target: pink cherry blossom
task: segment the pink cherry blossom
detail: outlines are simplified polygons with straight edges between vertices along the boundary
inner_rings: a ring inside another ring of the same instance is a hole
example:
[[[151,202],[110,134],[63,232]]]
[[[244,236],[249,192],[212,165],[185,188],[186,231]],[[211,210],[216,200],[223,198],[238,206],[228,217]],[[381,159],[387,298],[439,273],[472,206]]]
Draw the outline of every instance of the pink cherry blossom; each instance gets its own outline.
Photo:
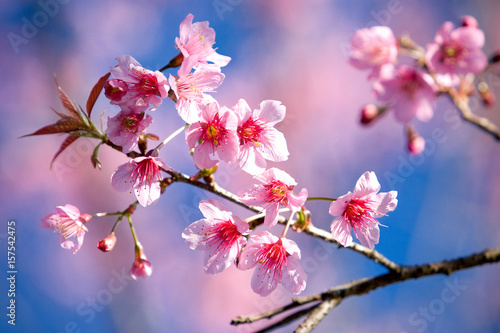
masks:
[[[181,52],[184,58],[180,69],[182,73],[186,73],[200,64],[206,64],[210,62],[214,63],[217,67],[222,67],[228,64],[231,59],[232,58],[218,54],[212,46],[215,44],[215,33],[214,29],[210,28],[208,21],[192,23],[194,15],[188,14],[186,18],[180,23],[180,33],[179,37],[175,39],[176,46]]]
[[[224,107],[221,109],[215,101],[201,107],[201,112],[199,121],[190,125],[185,134],[187,143],[190,149],[194,149],[193,157],[195,165],[201,169],[209,169],[215,166],[219,160],[229,163],[234,162],[238,155],[239,140],[236,133],[237,127],[237,118],[232,111]]]
[[[199,207],[205,218],[197,221],[193,223],[184,230],[182,237],[186,240],[186,244],[193,250],[198,250],[205,251],[204,264],[205,273],[214,274],[220,273],[234,263],[241,252],[242,248],[246,243],[246,238],[242,235],[249,232],[249,224],[239,217],[234,215],[224,206],[218,201],[214,199],[200,202]]]
[[[51,229],[57,232],[60,236],[61,246],[66,249],[72,249],[73,253],[76,253],[81,247],[83,243],[85,234],[89,230],[83,225],[91,219],[91,215],[87,214],[81,214],[78,208],[72,205],[68,204],[64,206],[56,206],[56,213],[49,214],[41,219],[41,227]],[[72,241],[68,239],[76,236],[77,240],[77,245]]]
[[[307,276],[297,260],[300,259],[300,249],[294,241],[284,238],[279,238],[266,231],[262,231],[251,235],[247,244],[244,248],[239,261],[238,268],[243,270],[256,267],[251,282],[251,286],[254,292],[262,296],[266,296],[276,289],[279,282],[288,291],[294,294],[298,294],[305,289]]]
[[[244,99],[240,99],[236,105],[232,108],[238,117],[238,127],[237,131],[240,142],[238,160],[241,168],[245,171],[253,175],[264,172],[267,165],[266,160],[278,162],[287,160],[289,154],[286,141],[283,134],[273,127],[275,124],[283,120],[287,109],[279,101],[267,100],[261,102],[258,109],[252,111],[247,103]]]
[[[163,178],[160,170],[172,171],[172,169],[163,162],[159,157],[147,156],[130,159],[128,162],[119,166],[113,173],[111,177],[111,182],[114,189],[118,191],[130,191],[134,190],[137,199],[141,205],[145,207],[155,202],[159,198],[161,193],[160,182]]]
[[[353,193],[349,192],[345,195],[341,196],[330,205],[329,212],[331,215],[336,216],[331,225],[331,231],[335,239],[343,246],[349,246],[352,242],[351,230],[354,229],[355,236],[360,240],[361,244],[372,249],[379,241],[379,223],[376,219],[395,209],[397,205],[397,192],[393,191],[376,194],[380,189],[380,185],[374,172],[365,172],[357,182]]]
[[[139,106],[153,104],[153,108],[150,110],[155,110],[162,102],[162,98],[167,98],[169,89],[167,78],[161,72],[148,70],[144,68],[131,56],[124,55],[116,58],[118,65],[109,69],[114,78],[108,81],[105,86],[105,94],[110,99],[112,104],[133,104]]]
[[[431,72],[436,73],[438,82],[446,86],[456,85],[459,81],[458,74],[463,74],[472,73],[477,74],[483,70],[487,65],[487,57],[481,49],[485,40],[483,31],[477,27],[477,21],[470,17],[464,17],[465,25],[455,29],[452,22],[445,22],[438,31],[435,37],[434,42],[427,45],[426,49],[425,58],[426,64]]]
[[[374,92],[377,98],[383,102],[389,103],[388,108],[393,111],[397,120],[401,122],[406,123],[415,117],[422,121],[428,121],[433,115],[433,110],[437,94],[437,88],[433,80],[429,74],[425,73],[414,67],[406,65],[400,65],[389,73],[384,73],[379,81],[375,82],[374,87]]]
[[[136,281],[137,277],[148,278],[152,273],[152,265],[147,259],[146,255],[144,253],[142,245],[140,243],[136,243],[135,258],[134,262],[129,272],[130,276]]]
[[[128,153],[136,148],[139,137],[153,121],[152,117],[144,113],[146,106],[137,107],[133,105],[120,105],[121,111],[113,117],[108,117],[106,133],[111,142],[117,146],[121,146],[124,153]]]
[[[357,30],[350,42],[351,48],[349,62],[351,65],[359,69],[370,69],[377,70],[381,65],[395,63],[398,55],[398,44],[396,39],[393,34],[392,30],[388,27],[384,26],[374,26],[374,27]]]
[[[176,108],[179,114],[184,121],[190,124],[200,120],[201,106],[215,101],[213,97],[205,93],[211,92],[219,86],[225,78],[224,74],[220,73],[220,69],[209,66],[202,66],[193,73],[190,72],[186,74],[175,77],[170,74],[169,81],[171,88],[175,95],[176,101]]]
[[[239,198],[247,205],[259,206],[262,205],[266,213],[264,220],[264,224],[268,227],[274,226],[278,220],[278,211],[281,206],[286,206],[292,213],[299,211],[304,204],[307,198],[307,191],[304,187],[297,195],[292,192],[297,182],[286,172],[276,168],[272,168],[259,175],[253,177],[264,184],[255,184]]]

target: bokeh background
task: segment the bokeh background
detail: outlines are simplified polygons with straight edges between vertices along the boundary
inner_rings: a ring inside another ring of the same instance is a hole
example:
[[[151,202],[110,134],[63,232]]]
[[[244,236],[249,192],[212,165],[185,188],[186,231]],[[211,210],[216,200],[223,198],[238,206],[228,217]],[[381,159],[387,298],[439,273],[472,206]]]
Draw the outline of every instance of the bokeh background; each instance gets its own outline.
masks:
[[[214,196],[183,184],[173,184],[153,207],[138,208],[133,217],[136,231],[154,268],[152,277],[133,282],[127,275],[133,261],[133,242],[126,222],[117,228],[118,243],[112,253],[100,253],[95,244],[108,234],[115,220],[111,217],[91,220],[83,248],[75,255],[59,246],[58,236],[40,227],[40,218],[55,210],[55,206],[70,203],[89,213],[121,211],[135,200],[132,194],[115,192],[109,184],[110,173],[127,158],[105,146],[100,151],[103,170],[94,170],[89,162],[96,140],[80,139],[62,154],[50,172],[49,164],[64,136],[19,137],[57,120],[50,107],[62,111],[53,76],[76,103],[84,105],[91,87],[115,62],[116,55],[133,55],[145,68],[158,69],[178,53],[173,44],[181,22],[189,12],[194,14],[194,21],[209,21],[216,32],[218,52],[233,59],[222,71],[227,77],[214,96],[222,105],[232,106],[242,97],[254,108],[264,99],[280,100],[287,108],[286,120],[277,127],[285,133],[291,155],[288,161],[276,165],[290,173],[311,195],[336,197],[352,190],[358,177],[367,170],[376,171],[383,191],[398,190],[398,209],[380,221],[389,228],[382,228],[378,251],[400,264],[414,265],[467,255],[500,245],[500,143],[471,125],[461,122],[449,101],[441,97],[432,120],[414,125],[429,144],[422,155],[411,158],[405,150],[404,128],[389,114],[371,127],[362,127],[358,122],[360,106],[374,101],[366,74],[346,65],[348,40],[357,28],[388,24],[397,36],[406,33],[422,46],[431,41],[444,20],[458,23],[464,14],[475,16],[486,35],[485,53],[500,49],[500,4],[497,0],[469,1],[392,0],[382,1],[211,0],[207,1],[61,1],[0,1],[1,47],[0,198],[0,268],[0,332],[250,332],[269,324],[268,320],[251,326],[230,327],[229,322],[234,316],[262,312],[289,302],[291,295],[280,289],[264,299],[250,291],[251,273],[232,268],[214,277],[202,272],[202,253],[189,250],[180,236],[184,228],[201,217],[197,202]],[[316,332],[500,332],[500,265],[491,265],[446,276],[435,276],[390,286],[363,296],[348,298],[319,325]],[[382,274],[384,270],[358,254],[319,241],[305,234],[288,233],[302,248],[303,265],[309,276],[305,296],[355,279]],[[7,325],[7,221],[16,220],[16,326]],[[175,169],[192,175],[195,171],[182,135],[162,150],[161,158]],[[149,130],[164,138],[183,124],[168,99],[152,114],[154,121]],[[250,178],[234,168],[222,167],[216,178],[220,184],[235,192],[250,183]],[[328,229],[331,221],[327,202],[308,203],[316,226]],[[114,115],[118,111],[101,96],[94,110],[94,121]],[[485,109],[477,99],[472,101],[472,110],[500,124],[499,105]],[[486,77],[495,93],[500,93],[500,78],[490,75]],[[227,203],[239,216],[248,217],[249,213]],[[298,325],[297,321],[277,331],[288,332]],[[25,39],[13,44],[13,33]],[[276,226],[272,232],[280,233],[283,226]]]

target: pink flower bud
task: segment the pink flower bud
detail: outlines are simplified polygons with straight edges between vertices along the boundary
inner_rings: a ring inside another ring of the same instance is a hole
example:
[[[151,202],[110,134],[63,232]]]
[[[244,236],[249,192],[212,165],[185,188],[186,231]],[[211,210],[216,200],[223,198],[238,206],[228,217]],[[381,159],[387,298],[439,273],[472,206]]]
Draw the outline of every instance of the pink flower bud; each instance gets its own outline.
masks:
[[[373,104],[367,104],[362,108],[361,113],[361,118],[360,120],[361,124],[366,125],[370,124],[379,114],[379,109]]]
[[[478,88],[481,98],[482,101],[485,106],[490,106],[494,105],[496,100],[495,96],[485,83],[485,82],[483,82],[479,84]]]
[[[116,237],[113,231],[112,233],[105,238],[99,241],[97,245],[97,248],[102,251],[105,252],[107,252],[112,251],[116,243]]]
[[[104,89],[105,95],[108,99],[109,99],[115,102],[120,102],[123,96],[125,96],[128,90],[128,86],[127,85],[123,80],[117,79],[111,79],[106,82]]]
[[[152,275],[152,265],[147,259],[144,253],[142,245],[137,242],[135,250],[135,260],[129,272],[130,276],[135,280],[139,277],[146,278]]]
[[[478,23],[476,19],[473,17],[468,15],[463,17],[462,18],[461,26],[465,27],[469,27],[478,28]]]
[[[425,148],[425,139],[419,135],[415,129],[411,124],[407,124],[406,128],[408,141],[407,145],[408,151],[412,154],[416,155],[422,153]]]
[[[413,137],[409,139],[408,144],[408,149],[411,154],[417,155],[421,153],[422,153],[425,148],[425,139],[417,134]]]

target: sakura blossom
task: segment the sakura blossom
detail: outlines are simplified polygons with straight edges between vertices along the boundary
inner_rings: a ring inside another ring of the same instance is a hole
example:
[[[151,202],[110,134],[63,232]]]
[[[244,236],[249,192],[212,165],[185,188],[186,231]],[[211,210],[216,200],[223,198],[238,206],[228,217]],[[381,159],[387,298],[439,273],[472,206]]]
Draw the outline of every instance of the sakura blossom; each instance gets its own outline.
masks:
[[[398,44],[396,39],[393,34],[392,30],[388,27],[384,26],[374,26],[374,27],[357,30],[350,42],[351,49],[350,54],[349,63],[357,69],[372,69],[375,73],[382,65],[395,63],[398,55]]]
[[[194,16],[189,13],[180,25],[180,33],[179,37],[175,39],[176,46],[181,52],[183,56],[183,60],[180,71],[183,73],[187,73],[193,68],[195,68],[201,64],[207,64],[211,62],[217,66],[222,67],[228,64],[231,59],[232,58],[218,54],[213,47],[215,43],[215,32],[213,28],[209,28],[209,24],[208,21],[192,23]]]
[[[303,188],[297,195],[292,192],[297,183],[289,174],[282,170],[275,168],[270,168],[263,173],[252,177],[263,184],[255,184],[239,198],[241,201],[248,205],[258,206],[262,206],[265,211],[264,225],[268,227],[276,225],[278,221],[278,211],[281,206],[286,206],[293,213],[298,212],[304,204],[307,198],[307,189]]]
[[[193,73],[181,74],[180,69],[177,77],[170,75],[168,80],[171,88],[175,96],[177,110],[179,115],[185,122],[190,124],[200,120],[201,106],[216,101],[211,95],[205,93],[212,92],[221,84],[225,77],[224,74],[220,73],[220,69],[212,66],[201,66]]]
[[[56,231],[60,236],[61,246],[66,249],[72,249],[73,253],[76,253],[81,247],[83,243],[85,234],[88,230],[85,225],[92,217],[88,214],[81,214],[78,208],[70,204],[66,204],[65,206],[56,206],[56,212],[47,215],[41,219],[41,227]],[[76,244],[68,238],[76,237],[77,243]]]
[[[284,119],[287,108],[278,101],[270,100],[266,100],[260,103],[259,108],[252,111],[247,103],[244,99],[240,99],[232,109],[238,117],[238,127],[237,131],[240,143],[238,159],[240,167],[246,172],[253,175],[263,173],[267,165],[266,160],[278,162],[287,160],[289,154],[286,141],[283,134],[273,127]]]
[[[114,189],[118,191],[134,191],[136,197],[140,204],[145,207],[157,201],[161,194],[160,181],[164,179],[160,170],[171,171],[172,169],[163,162],[159,157],[147,156],[142,156],[130,160],[126,163],[121,165],[115,170],[111,176],[111,183]]]
[[[135,258],[134,262],[128,274],[136,281],[137,277],[148,278],[152,273],[152,265],[147,259],[146,255],[144,253],[142,245],[140,243],[136,243]]]
[[[197,221],[193,223],[184,230],[182,237],[186,240],[186,244],[193,250],[205,251],[204,262],[204,269],[206,273],[212,274],[216,274],[221,272],[235,262],[247,240],[243,235],[249,232],[249,224],[239,217],[234,215],[223,205],[218,201],[213,199],[200,202],[199,207],[205,218]]]
[[[237,128],[237,118],[232,111],[224,107],[220,108],[216,102],[212,102],[202,107],[199,121],[190,125],[185,134],[186,141],[190,149],[194,148],[193,157],[195,165],[201,169],[209,169],[215,166],[219,160],[229,163],[234,162],[238,156],[239,142],[236,132]]]
[[[121,111],[113,117],[108,117],[106,133],[111,142],[117,146],[121,146],[124,153],[130,153],[137,145],[138,140],[140,136],[153,121],[153,118],[144,112],[147,106],[138,107],[132,104],[133,105],[121,105]]]
[[[380,231],[378,225],[380,224],[376,219],[395,209],[397,205],[397,191],[384,192],[378,193],[380,189],[380,185],[374,172],[366,172],[358,179],[353,192],[349,192],[333,201],[329,209],[329,213],[335,217],[331,224],[331,231],[334,238],[343,246],[349,246],[352,242],[351,230],[354,229],[355,236],[360,240],[361,244],[371,249],[379,242],[379,237]]]
[[[298,294],[305,289],[307,277],[304,271],[297,260],[301,257],[300,250],[295,242],[283,237],[279,238],[275,236],[267,231],[262,231],[251,235],[240,257],[238,268],[243,270],[250,269],[255,267],[251,282],[251,286],[253,291],[263,297],[268,295],[276,289],[279,283],[288,291],[294,294]]]
[[[153,104],[151,110],[155,110],[162,102],[162,99],[167,97],[169,89],[168,82],[165,76],[159,71],[154,72],[144,68],[132,57],[127,55],[123,55],[116,58],[118,65],[109,69],[114,79],[108,80],[105,86],[105,93],[112,104],[132,104],[139,106]]]
[[[459,83],[459,74],[465,74],[470,73],[477,74],[484,70],[488,62],[487,57],[482,50],[485,40],[483,31],[477,27],[477,21],[471,17],[464,17],[462,26],[455,29],[453,22],[445,22],[441,27],[434,38],[434,42],[428,44],[426,48],[425,59],[426,64],[431,72],[435,73],[439,83],[446,86],[451,86]]]
[[[388,103],[387,107],[394,112],[396,119],[401,122],[406,123],[415,117],[421,121],[428,121],[433,115],[433,111],[437,95],[437,88],[431,76],[414,67],[403,64],[381,75],[381,79],[374,84],[374,92],[379,101]]]

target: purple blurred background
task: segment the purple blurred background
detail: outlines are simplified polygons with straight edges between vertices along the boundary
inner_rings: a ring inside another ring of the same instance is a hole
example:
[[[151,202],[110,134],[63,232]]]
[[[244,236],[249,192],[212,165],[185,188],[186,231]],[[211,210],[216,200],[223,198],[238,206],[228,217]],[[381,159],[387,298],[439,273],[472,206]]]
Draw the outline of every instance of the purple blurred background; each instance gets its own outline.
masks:
[[[80,139],[60,156],[51,172],[48,166],[64,136],[18,138],[58,119],[49,107],[62,111],[54,80],[54,74],[68,95],[83,106],[92,86],[115,62],[114,58],[125,53],[134,57],[146,68],[159,69],[178,53],[173,46],[181,22],[189,12],[194,14],[194,21],[209,21],[216,32],[218,52],[233,59],[222,71],[227,76],[215,96],[221,105],[232,106],[243,97],[253,109],[264,99],[280,100],[287,108],[287,119],[277,127],[285,133],[291,155],[287,162],[276,164],[298,180],[298,188],[307,187],[310,196],[336,197],[350,191],[363,171],[375,171],[384,191],[398,190],[399,206],[390,216],[382,219],[381,243],[375,248],[396,263],[412,265],[465,256],[500,244],[500,144],[470,124],[461,122],[449,101],[441,97],[432,120],[414,125],[429,144],[420,157],[410,157],[406,151],[403,127],[389,114],[372,127],[362,127],[358,122],[360,106],[373,101],[365,74],[346,65],[346,47],[354,30],[371,25],[389,25],[397,36],[407,32],[421,46],[431,41],[444,20],[458,24],[463,14],[476,17],[486,36],[485,53],[500,49],[500,2],[494,0],[474,1],[284,1],[215,0],[211,1],[40,1],[1,2],[1,49],[0,74],[3,79],[0,160],[2,180],[0,219],[0,253],[7,253],[7,221],[16,220],[16,327],[7,324],[6,255],[2,256],[0,332],[251,332],[270,323],[264,321],[251,326],[230,327],[232,317],[266,311],[289,302],[291,296],[280,288],[264,299],[250,291],[251,272],[241,272],[233,267],[214,277],[202,272],[202,253],[188,250],[181,237],[182,229],[202,216],[198,209],[198,202],[215,196],[183,184],[173,184],[153,207],[138,208],[133,217],[135,228],[154,269],[151,278],[132,282],[127,273],[133,262],[133,241],[126,222],[117,228],[118,243],[111,253],[101,253],[94,245],[108,234],[115,220],[111,217],[91,220],[82,250],[75,255],[59,246],[58,236],[39,227],[40,218],[53,211],[57,205],[73,204],[88,213],[123,210],[136,199],[131,194],[114,192],[109,183],[110,173],[127,158],[104,146],[101,150],[102,171],[94,170],[89,162],[96,140]],[[436,276],[390,286],[360,297],[348,298],[319,325],[316,331],[433,332],[500,332],[500,265],[491,265],[446,276]],[[383,269],[358,254],[323,243],[307,235],[288,232],[302,249],[302,262],[309,279],[303,295],[310,295],[352,280],[384,273]],[[183,124],[172,103],[166,100],[157,111],[150,113],[155,120],[148,130],[164,138]],[[161,158],[175,169],[192,175],[195,170],[181,135],[161,151]],[[220,184],[234,191],[250,183],[249,177],[231,168],[221,168],[216,177]],[[327,202],[308,203],[315,225],[328,230],[331,220]],[[473,110],[500,125],[499,105],[485,110],[478,99],[472,101]],[[100,112],[113,116],[117,110],[101,97],[95,106],[94,119],[98,124]],[[487,79],[496,94],[500,93],[500,78],[488,75]],[[247,217],[251,214],[227,203],[240,216]],[[298,321],[278,331],[288,332],[298,325]],[[13,44],[11,32],[22,38]],[[280,233],[283,226],[276,226],[272,232]],[[432,139],[437,130],[442,139]]]

